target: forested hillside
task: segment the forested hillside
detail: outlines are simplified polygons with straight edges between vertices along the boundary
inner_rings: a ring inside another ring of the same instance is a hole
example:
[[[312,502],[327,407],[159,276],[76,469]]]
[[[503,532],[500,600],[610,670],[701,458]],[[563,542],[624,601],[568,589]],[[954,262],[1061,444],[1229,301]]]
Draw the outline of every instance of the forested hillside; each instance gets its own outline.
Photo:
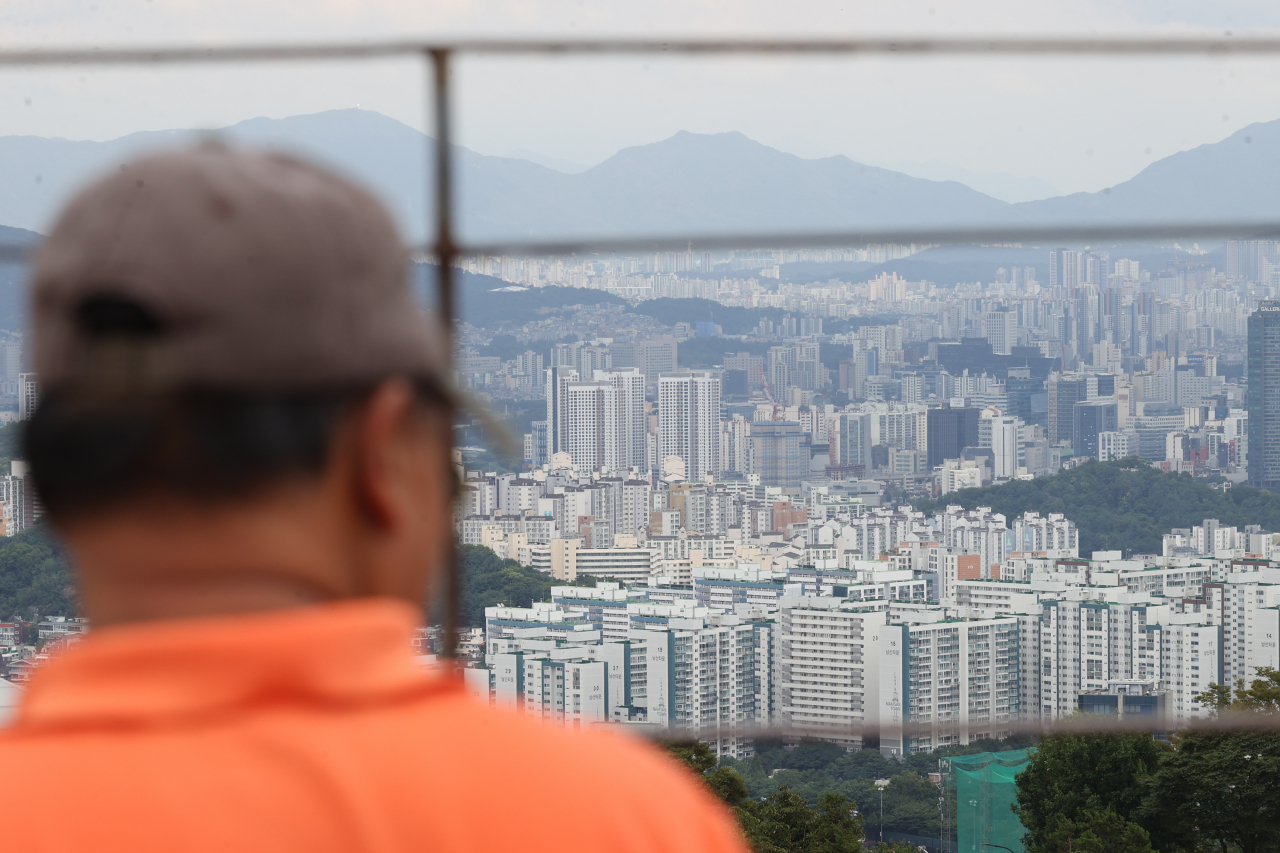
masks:
[[[45,525],[39,525],[9,538],[0,538],[0,621],[6,621],[16,616],[29,621],[33,616],[68,615],[75,613],[76,601],[74,580],[69,569],[65,550],[49,533]]]
[[[0,622],[18,616],[29,621],[35,610],[40,615],[70,615],[76,612],[75,586],[66,551],[44,524],[40,524],[11,538],[0,538]],[[534,601],[549,600],[550,587],[555,581],[547,575],[509,560],[500,559],[490,549],[478,546],[462,546],[459,554],[463,573],[463,624],[467,626],[484,626],[484,608],[501,604],[527,607]]]
[[[953,503],[969,509],[987,505],[1010,519],[1028,510],[1045,514],[1058,511],[1077,524],[1080,532],[1080,554],[1086,556],[1094,550],[1119,550],[1128,553],[1160,553],[1162,535],[1175,527],[1191,527],[1208,518],[1217,518],[1226,526],[1261,525],[1265,530],[1280,531],[1280,496],[1240,484],[1223,492],[1186,474],[1165,474],[1134,458],[1112,462],[1092,461],[1053,476],[949,493],[935,501],[921,500],[914,505],[927,512]]]

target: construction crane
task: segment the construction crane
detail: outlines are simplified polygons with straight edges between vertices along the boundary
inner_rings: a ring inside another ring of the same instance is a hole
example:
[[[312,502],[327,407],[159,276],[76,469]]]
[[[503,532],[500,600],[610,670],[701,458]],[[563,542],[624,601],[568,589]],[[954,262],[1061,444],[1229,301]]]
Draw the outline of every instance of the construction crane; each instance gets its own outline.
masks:
[[[757,376],[765,392],[767,398],[772,407],[772,421],[777,423],[780,419],[780,410],[771,390],[770,386],[764,377],[763,370],[761,366],[757,364],[756,369]]]

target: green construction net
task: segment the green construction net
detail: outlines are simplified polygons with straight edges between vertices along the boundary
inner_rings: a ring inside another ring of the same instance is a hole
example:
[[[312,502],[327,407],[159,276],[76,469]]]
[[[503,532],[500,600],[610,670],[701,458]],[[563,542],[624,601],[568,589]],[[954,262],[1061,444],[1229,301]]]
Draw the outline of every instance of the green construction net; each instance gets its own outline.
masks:
[[[998,853],[1002,848],[1020,853],[1024,850],[1022,839],[1025,830],[1011,807],[1016,801],[1015,775],[1028,763],[1028,749],[982,753],[949,758],[956,794],[956,853]]]

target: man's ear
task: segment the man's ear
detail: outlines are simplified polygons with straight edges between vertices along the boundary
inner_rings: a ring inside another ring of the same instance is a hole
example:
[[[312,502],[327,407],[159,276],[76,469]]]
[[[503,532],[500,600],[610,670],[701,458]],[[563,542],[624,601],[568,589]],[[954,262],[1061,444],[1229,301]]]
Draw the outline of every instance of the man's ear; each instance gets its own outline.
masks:
[[[373,524],[382,528],[407,523],[412,512],[411,484],[406,481],[416,442],[414,433],[418,427],[414,393],[411,383],[394,377],[380,383],[353,416],[349,436],[353,485],[357,502]]]

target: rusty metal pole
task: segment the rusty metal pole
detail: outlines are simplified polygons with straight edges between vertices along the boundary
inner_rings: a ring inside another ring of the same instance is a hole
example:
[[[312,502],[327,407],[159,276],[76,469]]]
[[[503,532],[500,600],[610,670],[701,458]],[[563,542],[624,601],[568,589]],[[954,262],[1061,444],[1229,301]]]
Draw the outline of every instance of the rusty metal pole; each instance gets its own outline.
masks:
[[[450,53],[447,49],[438,48],[427,51],[431,61],[434,98],[434,127],[435,137],[434,184],[436,236],[434,250],[438,266],[438,310],[440,318],[452,339],[456,307],[453,271],[457,253],[453,233],[453,217],[449,69]],[[438,575],[440,586],[436,598],[442,609],[442,627],[441,656],[450,659],[456,659],[461,605],[461,570],[456,540],[452,535],[449,540],[447,564]]]

